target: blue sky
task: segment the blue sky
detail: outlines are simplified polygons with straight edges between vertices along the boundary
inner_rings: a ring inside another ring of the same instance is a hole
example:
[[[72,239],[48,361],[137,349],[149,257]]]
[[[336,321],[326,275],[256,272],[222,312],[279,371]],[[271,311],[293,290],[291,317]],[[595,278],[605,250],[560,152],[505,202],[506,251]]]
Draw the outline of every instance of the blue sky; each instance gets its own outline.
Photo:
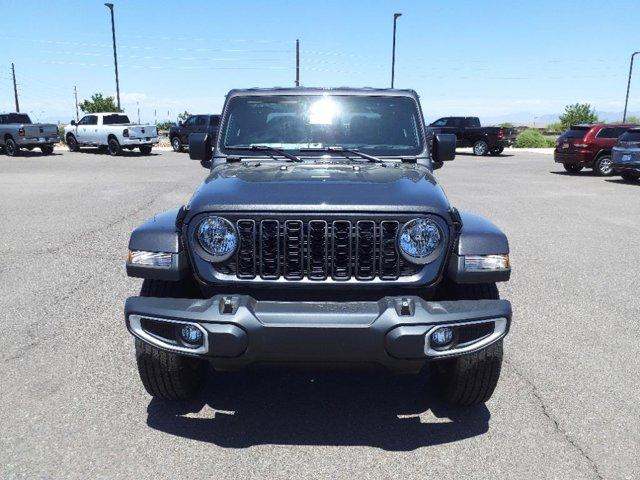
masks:
[[[301,41],[301,84],[312,86],[389,86],[390,79],[392,16],[395,11],[404,13],[398,21],[396,87],[417,89],[428,119],[449,114],[479,115],[483,119],[529,118],[562,111],[567,102],[591,102],[599,111],[622,111],[631,51],[640,50],[640,13],[637,1],[477,1],[265,1],[134,1],[112,0],[115,6],[122,104],[135,120],[138,101],[143,121],[163,120],[185,110],[192,112],[218,112],[227,91],[234,87],[293,85],[295,38]],[[74,114],[73,85],[77,85],[81,100],[94,92],[115,93],[109,12],[102,1],[84,0],[50,1],[2,0],[4,12],[11,12],[11,21],[4,20],[0,35],[0,111],[14,110],[9,64],[15,62],[22,110],[42,119],[68,121]],[[640,111],[640,57],[632,85],[629,110]]]

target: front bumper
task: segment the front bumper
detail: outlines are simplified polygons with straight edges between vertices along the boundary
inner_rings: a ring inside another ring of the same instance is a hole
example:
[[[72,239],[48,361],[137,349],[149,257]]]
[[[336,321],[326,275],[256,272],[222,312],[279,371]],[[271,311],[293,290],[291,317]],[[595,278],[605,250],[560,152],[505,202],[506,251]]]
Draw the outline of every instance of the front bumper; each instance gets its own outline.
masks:
[[[125,304],[125,320],[130,332],[142,340],[157,347],[183,354],[206,357],[219,369],[234,369],[260,362],[295,363],[377,363],[395,370],[418,371],[426,361],[461,355],[482,349],[507,335],[511,320],[511,304],[505,300],[426,301],[419,297],[385,297],[376,302],[292,302],[258,301],[247,295],[219,295],[202,300],[144,297],[130,297]],[[204,343],[196,348],[181,343],[177,334],[174,339],[168,338],[184,324],[195,324],[204,334]],[[433,328],[446,325],[453,327],[455,332],[454,346],[447,350],[439,350],[431,345],[429,339]]]

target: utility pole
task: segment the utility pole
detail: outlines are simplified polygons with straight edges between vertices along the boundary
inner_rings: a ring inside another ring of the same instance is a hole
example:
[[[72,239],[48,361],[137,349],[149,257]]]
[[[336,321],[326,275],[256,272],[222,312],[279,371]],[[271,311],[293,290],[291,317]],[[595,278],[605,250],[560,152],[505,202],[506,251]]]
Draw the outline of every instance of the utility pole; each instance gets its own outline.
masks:
[[[393,22],[393,35],[392,56],[392,60],[391,83],[391,88],[394,88],[394,84],[395,62],[396,39],[396,26],[397,20],[403,13],[394,13]]]
[[[628,82],[626,94],[625,104],[623,116],[623,123],[626,122],[627,109],[629,96],[631,79],[634,59],[635,55],[640,54],[640,52],[637,51],[632,54],[631,57],[629,72],[628,78]]]
[[[115,70],[116,88],[117,102],[118,110],[121,110],[119,88],[118,65],[117,61],[116,40],[115,34],[114,11],[113,12],[114,5],[111,3],[105,3],[104,5],[110,10],[111,18],[112,34],[113,46],[114,58]]]
[[[78,122],[79,118],[78,106],[77,89],[75,85],[74,86],[74,94],[75,100],[76,118],[76,122]]]
[[[296,76],[295,85],[296,87],[300,86],[300,56],[299,43],[299,39],[296,39]]]
[[[13,62],[11,65],[12,70],[12,74],[14,91],[15,102],[16,112],[20,112],[18,96],[16,80],[15,73],[15,68]]]
[[[138,124],[140,124],[140,115],[139,102],[136,102],[137,106],[137,110]]]

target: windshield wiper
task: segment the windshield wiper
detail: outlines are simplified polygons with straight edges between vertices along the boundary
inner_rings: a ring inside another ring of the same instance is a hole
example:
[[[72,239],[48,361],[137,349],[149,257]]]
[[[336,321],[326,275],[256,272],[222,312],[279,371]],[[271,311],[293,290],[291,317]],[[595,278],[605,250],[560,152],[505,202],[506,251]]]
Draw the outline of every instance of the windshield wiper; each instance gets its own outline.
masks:
[[[351,159],[348,155],[355,155],[359,157],[375,163],[382,163],[384,162],[380,159],[371,155],[366,154],[356,149],[351,149],[342,147],[334,146],[328,146],[326,147],[316,147],[300,148],[299,150],[302,152],[311,152],[315,151],[332,153],[336,153],[340,154],[349,159]]]
[[[224,145],[225,149],[231,149],[253,151],[261,151],[274,153],[284,157],[291,161],[298,162],[302,162],[302,159],[292,154],[277,148],[264,145]],[[272,158],[277,159],[277,158],[272,156]]]

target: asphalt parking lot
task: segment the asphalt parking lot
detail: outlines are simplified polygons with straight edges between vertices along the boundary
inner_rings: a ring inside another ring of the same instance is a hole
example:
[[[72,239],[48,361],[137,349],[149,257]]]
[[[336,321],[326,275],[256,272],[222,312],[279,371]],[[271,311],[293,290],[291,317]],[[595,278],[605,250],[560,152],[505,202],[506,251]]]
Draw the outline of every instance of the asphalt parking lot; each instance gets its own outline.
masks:
[[[378,372],[257,371],[222,375],[214,379],[196,402],[171,407],[149,399],[137,377],[132,341],[123,324],[123,300],[137,291],[141,281],[125,277],[124,260],[130,230],[154,213],[183,204],[207,172],[185,155],[162,151],[146,158],[133,153],[116,159],[101,154],[58,152],[47,158],[35,153],[21,158],[0,157],[0,242],[4,256],[0,268],[0,361],[0,479],[122,478],[391,478],[640,479],[640,385],[638,265],[640,258],[640,186],[589,175],[570,176],[547,155],[510,151],[498,158],[461,155],[436,173],[454,206],[488,216],[509,234],[514,270],[511,283],[501,285],[501,295],[514,303],[514,323],[506,342],[506,361],[497,391],[488,405],[464,411],[448,408],[428,393],[424,377],[397,377]]]

